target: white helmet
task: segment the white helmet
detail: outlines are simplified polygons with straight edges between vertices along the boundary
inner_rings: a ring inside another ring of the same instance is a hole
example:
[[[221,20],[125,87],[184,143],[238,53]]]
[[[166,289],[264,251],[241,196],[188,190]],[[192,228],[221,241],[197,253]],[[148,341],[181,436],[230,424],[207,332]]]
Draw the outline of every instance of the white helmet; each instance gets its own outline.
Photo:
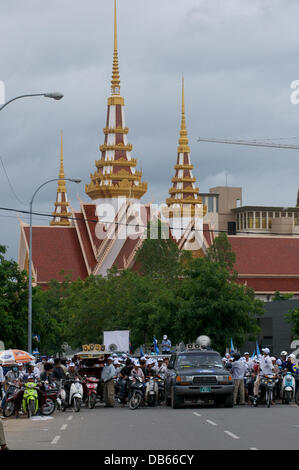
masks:
[[[283,351],[279,354],[281,354],[281,356],[287,356],[288,355],[287,351]]]

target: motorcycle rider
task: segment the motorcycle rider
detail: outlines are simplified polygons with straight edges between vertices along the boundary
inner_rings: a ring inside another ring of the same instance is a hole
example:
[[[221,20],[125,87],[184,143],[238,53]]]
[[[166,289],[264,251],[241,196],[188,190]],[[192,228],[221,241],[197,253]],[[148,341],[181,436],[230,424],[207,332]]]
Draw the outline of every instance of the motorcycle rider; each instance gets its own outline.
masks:
[[[123,406],[127,400],[128,383],[133,367],[132,362],[130,358],[126,358],[125,364],[123,368],[121,369],[119,377],[120,377],[120,394]]]
[[[269,348],[263,348],[262,351],[263,352],[263,356],[260,361],[259,368],[259,372],[255,381],[254,386],[254,397],[257,397],[259,390],[261,378],[265,375],[269,375],[273,374],[273,366],[272,361],[270,355],[269,357],[270,352]]]
[[[10,383],[16,383],[17,386],[21,385],[20,375],[23,366],[22,363],[17,364],[17,363],[12,366],[11,370],[8,371],[5,376],[5,381],[7,385]],[[2,409],[4,408],[9,391],[9,385],[8,387],[5,394],[1,404]]]
[[[287,351],[281,351],[280,355],[281,357],[281,362],[282,362],[281,366],[282,370],[285,370],[287,367],[287,359],[288,355]]]
[[[158,357],[157,361],[157,365],[156,365],[153,367],[156,374],[156,375],[160,375],[165,376],[167,372],[167,367],[165,363],[164,362],[163,358],[159,357]]]

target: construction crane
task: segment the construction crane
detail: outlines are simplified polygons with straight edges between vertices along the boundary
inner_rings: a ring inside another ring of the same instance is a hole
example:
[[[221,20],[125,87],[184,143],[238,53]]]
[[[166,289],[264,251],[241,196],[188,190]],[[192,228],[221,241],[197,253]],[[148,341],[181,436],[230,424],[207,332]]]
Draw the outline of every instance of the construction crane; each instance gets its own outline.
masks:
[[[290,149],[299,149],[299,146],[283,144],[271,143],[255,140],[233,140],[223,139],[209,138],[199,137],[197,141],[200,142],[222,143],[227,144],[242,145],[260,147],[269,147],[273,148]]]

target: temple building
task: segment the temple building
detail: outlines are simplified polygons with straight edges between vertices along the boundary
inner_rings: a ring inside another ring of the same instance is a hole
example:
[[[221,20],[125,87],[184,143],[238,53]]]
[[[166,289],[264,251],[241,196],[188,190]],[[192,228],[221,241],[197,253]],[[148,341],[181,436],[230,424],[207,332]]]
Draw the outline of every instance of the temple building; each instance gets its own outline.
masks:
[[[243,206],[241,187],[219,186],[200,193],[191,161],[186,122],[184,78],[182,82],[181,119],[175,171],[165,206],[160,213],[153,211],[151,204],[139,204],[147,191],[147,183],[143,181],[142,172],[137,169],[137,160],[131,155],[133,148],[127,139],[129,130],[125,121],[124,99],[120,93],[120,78],[118,54],[117,21],[116,0],[114,4],[114,37],[111,94],[108,98],[106,123],[103,130],[104,140],[100,147],[100,158],[95,161],[95,169],[85,187],[88,202],[81,200],[79,210],[72,209],[68,200],[64,164],[63,140],[61,132],[60,153],[60,164],[56,199],[49,226],[32,226],[32,272],[34,284],[45,288],[53,278],[61,282],[66,274],[70,274],[72,279],[84,279],[90,275],[106,275],[109,269],[115,266],[119,269],[135,268],[135,254],[143,243],[149,222],[160,218],[168,224],[169,233],[180,249],[191,250],[194,256],[205,256],[206,251],[220,232],[227,233],[233,250],[236,254],[237,281],[253,288],[257,296],[266,301],[271,299],[275,292],[292,293],[299,298],[299,207],[298,196],[296,207],[285,208],[281,207]],[[19,267],[28,271],[29,249],[29,225],[20,221]]]

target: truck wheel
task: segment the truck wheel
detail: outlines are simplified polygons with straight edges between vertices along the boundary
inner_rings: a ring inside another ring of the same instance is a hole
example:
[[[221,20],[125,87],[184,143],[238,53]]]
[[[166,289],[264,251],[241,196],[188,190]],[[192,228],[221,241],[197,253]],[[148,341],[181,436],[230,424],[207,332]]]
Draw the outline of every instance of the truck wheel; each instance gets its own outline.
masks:
[[[173,388],[172,387],[171,394],[171,405],[173,409],[177,409],[181,407],[182,401],[181,397],[177,396],[175,393]]]
[[[225,396],[225,397],[223,401],[223,404],[225,408],[232,408],[233,406],[233,394],[232,394]]]

